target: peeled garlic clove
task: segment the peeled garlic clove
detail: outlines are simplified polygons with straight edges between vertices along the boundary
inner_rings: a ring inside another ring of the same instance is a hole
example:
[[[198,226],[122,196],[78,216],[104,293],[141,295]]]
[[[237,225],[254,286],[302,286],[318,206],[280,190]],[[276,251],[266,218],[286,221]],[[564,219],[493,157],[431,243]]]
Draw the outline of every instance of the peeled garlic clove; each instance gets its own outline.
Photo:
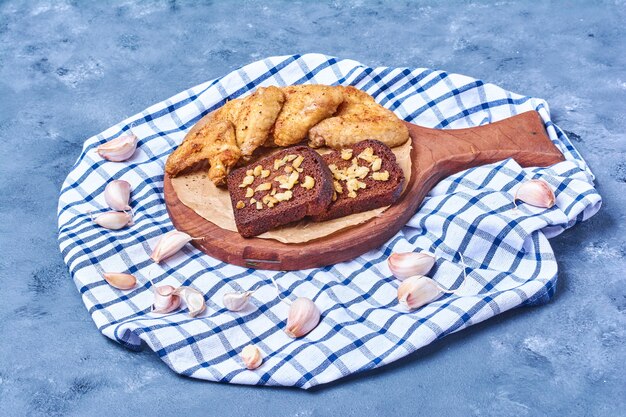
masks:
[[[131,210],[129,203],[131,188],[130,184],[126,181],[122,180],[113,180],[108,183],[104,191],[104,198],[109,207],[115,210],[124,211]]]
[[[107,212],[97,216],[93,220],[95,223],[105,228],[112,230],[118,230],[133,224],[132,217],[131,213],[121,212]]]
[[[410,310],[416,309],[429,303],[440,297],[442,293],[439,287],[435,281],[428,277],[419,275],[408,278],[399,285],[397,297],[400,304],[401,304]]]
[[[192,237],[185,233],[175,230],[173,230],[163,235],[152,252],[151,258],[154,262],[159,263],[163,260],[175,254],[186,244],[192,240]]]
[[[122,290],[126,290],[134,288],[136,284],[136,279],[133,275],[129,274],[121,273],[103,273],[103,276],[108,283],[115,288]]]
[[[240,356],[246,368],[252,370],[258,368],[262,363],[263,359],[260,351],[256,346],[252,345],[248,345],[241,350]]]
[[[407,252],[405,253],[392,253],[387,261],[390,270],[395,277],[400,280],[404,280],[412,276],[419,275],[425,275],[431,270],[435,262],[435,258],[432,254],[425,253]]]
[[[175,294],[175,288],[169,285],[164,285],[155,288],[154,293],[154,299],[151,311],[155,313],[165,314],[173,311],[177,309],[180,305],[181,301],[180,296]]]
[[[134,134],[130,133],[109,141],[97,147],[97,152],[101,157],[110,161],[119,162],[124,161],[130,158],[136,150],[138,139]]]
[[[196,317],[206,310],[206,305],[203,294],[199,291],[189,287],[178,287],[174,292],[175,295],[181,295],[186,304],[189,311],[189,315],[192,317]]]
[[[314,329],[319,323],[321,314],[320,311],[313,301],[304,297],[300,297],[295,300],[290,307],[288,315],[287,324],[285,331],[288,336],[292,338],[296,338],[304,336]]]
[[[224,294],[223,299],[223,303],[225,307],[230,311],[239,311],[245,308],[248,303],[249,299],[253,292],[254,291],[247,291],[242,293],[236,292],[232,292]]]
[[[526,203],[537,207],[546,208],[551,208],[555,203],[555,195],[548,183],[542,180],[535,179],[522,183],[515,193],[514,200],[520,200]]]

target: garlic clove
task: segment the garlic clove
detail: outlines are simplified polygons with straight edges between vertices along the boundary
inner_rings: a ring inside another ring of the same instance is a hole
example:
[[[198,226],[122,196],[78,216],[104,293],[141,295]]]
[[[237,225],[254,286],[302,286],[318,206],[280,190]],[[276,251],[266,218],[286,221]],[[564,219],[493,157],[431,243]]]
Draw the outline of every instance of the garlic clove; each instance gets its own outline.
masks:
[[[257,368],[261,365],[263,360],[260,350],[254,345],[247,345],[241,350],[240,356],[246,368],[252,370]]]
[[[514,197],[515,201],[520,200],[526,203],[537,207],[546,208],[550,208],[554,206],[555,202],[555,195],[548,183],[542,180],[535,179],[522,183],[517,190]]]
[[[173,295],[180,295],[185,302],[189,311],[188,313],[190,317],[195,317],[199,315],[206,310],[206,305],[205,301],[204,296],[201,292],[190,287],[180,287],[173,291]]]
[[[175,288],[169,285],[165,285],[154,288],[154,299],[151,311],[155,313],[166,314],[175,310],[180,306],[181,301],[180,296],[175,294]]]
[[[136,284],[136,279],[133,275],[129,274],[121,273],[103,273],[104,279],[113,287],[122,290],[128,290],[134,288]]]
[[[435,258],[432,254],[425,253],[407,252],[405,253],[392,253],[387,260],[389,268],[393,275],[400,280],[404,280],[412,276],[419,275],[425,275],[431,270],[435,262]]]
[[[441,296],[442,292],[436,282],[430,278],[422,275],[419,275],[410,277],[401,283],[398,289],[397,297],[400,304],[411,310],[419,308],[435,300]]]
[[[225,293],[223,297],[223,304],[228,310],[233,312],[240,311],[245,308],[248,304],[249,298],[253,293],[253,291],[247,291],[242,293],[238,292],[233,292]]]
[[[109,212],[106,212],[97,216],[98,217],[93,218],[93,221],[100,226],[112,230],[118,230],[133,224],[132,217],[131,213],[122,212],[118,212],[113,211]]]
[[[319,323],[321,314],[320,311],[313,301],[304,297],[299,297],[291,304],[288,315],[287,324],[285,332],[289,337],[294,338],[302,337],[312,331]]]
[[[129,203],[131,188],[130,184],[126,181],[122,180],[113,180],[108,183],[104,191],[104,198],[109,207],[114,210],[123,211],[131,210]]]
[[[103,158],[110,161],[119,162],[129,159],[134,153],[137,146],[138,138],[132,132],[109,141],[97,147],[97,153]]]
[[[194,238],[185,233],[175,230],[173,230],[163,235],[152,252],[151,258],[154,262],[159,263],[163,260],[175,254],[184,246]]]

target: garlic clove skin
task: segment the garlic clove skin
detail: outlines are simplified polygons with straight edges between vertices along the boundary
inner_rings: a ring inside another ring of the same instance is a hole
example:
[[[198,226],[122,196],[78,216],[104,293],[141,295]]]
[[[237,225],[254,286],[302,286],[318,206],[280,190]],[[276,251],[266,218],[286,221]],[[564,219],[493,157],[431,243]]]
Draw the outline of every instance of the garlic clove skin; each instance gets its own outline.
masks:
[[[137,146],[138,138],[131,131],[131,133],[123,135],[117,138],[111,140],[97,147],[97,153],[104,159],[115,162],[121,162],[130,158],[134,153]]]
[[[154,300],[151,309],[152,312],[162,314],[166,314],[171,312],[177,309],[180,305],[181,301],[180,296],[175,294],[175,288],[169,285],[164,285],[155,288],[154,293]]]
[[[185,245],[192,240],[191,236],[183,232],[174,230],[163,235],[155,247],[152,253],[151,258],[154,262],[158,263],[178,252]]]
[[[285,332],[290,338],[298,338],[304,336],[313,330],[319,323],[321,315],[320,311],[313,301],[304,297],[300,297],[295,300],[290,307]]]
[[[116,212],[112,211],[101,214],[94,218],[93,217],[93,221],[100,226],[112,230],[118,230],[133,224],[132,216],[130,213],[122,212]]]
[[[113,287],[122,290],[128,290],[134,288],[136,285],[136,279],[133,275],[129,274],[121,273],[103,273],[103,276],[107,283]]]
[[[550,208],[554,206],[555,202],[555,195],[548,183],[542,180],[535,179],[533,180],[527,181],[521,184],[515,193],[514,200],[520,200],[526,203],[537,207],[546,208]]]
[[[247,345],[241,350],[240,356],[246,368],[252,370],[258,368],[262,364],[263,360],[260,350],[254,345]]]
[[[392,253],[387,260],[389,269],[396,278],[402,281],[412,276],[419,275],[426,275],[432,268],[435,262],[435,258],[433,255],[426,253],[407,252],[405,253]]]
[[[443,294],[435,281],[428,277],[420,275],[410,277],[401,283],[398,289],[397,297],[400,304],[411,310],[419,308],[439,298]]]
[[[230,311],[236,312],[243,310],[247,306],[249,301],[249,297],[252,295],[253,291],[247,291],[242,293],[237,292],[233,292],[225,293],[223,297],[223,301],[224,307]]]
[[[107,204],[111,209],[121,211],[128,211],[132,209],[129,205],[131,187],[127,181],[121,180],[113,180],[108,183],[104,191],[104,197]]]
[[[204,295],[200,292],[190,287],[180,287],[173,291],[173,295],[180,295],[185,302],[189,311],[188,313],[190,317],[196,317],[202,313],[206,310],[206,304],[204,299]]]

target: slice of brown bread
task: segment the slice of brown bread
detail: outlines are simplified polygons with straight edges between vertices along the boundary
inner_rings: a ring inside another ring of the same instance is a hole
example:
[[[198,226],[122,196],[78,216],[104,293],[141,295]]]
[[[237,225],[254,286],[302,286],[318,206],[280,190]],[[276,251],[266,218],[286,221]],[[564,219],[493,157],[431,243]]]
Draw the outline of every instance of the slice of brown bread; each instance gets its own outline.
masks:
[[[313,217],[313,221],[325,221],[393,204],[400,197],[404,181],[404,174],[390,148],[381,142],[374,140],[364,140],[350,147],[335,151],[323,156],[333,174],[335,193],[333,197],[333,201],[324,212]]]
[[[229,174],[227,182],[237,228],[242,237],[253,237],[282,225],[303,219],[304,217],[318,215],[326,210],[333,196],[333,185],[332,174],[320,155],[307,146],[294,146],[276,152],[245,167],[234,170]]]

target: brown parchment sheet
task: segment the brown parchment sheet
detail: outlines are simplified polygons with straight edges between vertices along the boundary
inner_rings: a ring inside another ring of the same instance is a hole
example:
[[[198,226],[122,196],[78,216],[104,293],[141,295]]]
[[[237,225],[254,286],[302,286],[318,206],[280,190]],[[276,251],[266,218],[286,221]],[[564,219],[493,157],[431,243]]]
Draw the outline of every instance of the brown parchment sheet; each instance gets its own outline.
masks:
[[[228,190],[216,187],[208,178],[205,170],[186,174],[171,179],[173,187],[180,201],[199,215],[207,220],[224,229],[237,232],[233,211]],[[302,243],[327,236],[340,230],[360,224],[380,215],[389,207],[385,207],[359,213],[319,223],[305,220],[264,233],[256,237],[266,239],[274,239],[283,243]],[[405,176],[404,188],[409,183],[411,172],[411,139],[404,144],[392,149]],[[321,153],[327,152],[329,150],[317,150]]]

